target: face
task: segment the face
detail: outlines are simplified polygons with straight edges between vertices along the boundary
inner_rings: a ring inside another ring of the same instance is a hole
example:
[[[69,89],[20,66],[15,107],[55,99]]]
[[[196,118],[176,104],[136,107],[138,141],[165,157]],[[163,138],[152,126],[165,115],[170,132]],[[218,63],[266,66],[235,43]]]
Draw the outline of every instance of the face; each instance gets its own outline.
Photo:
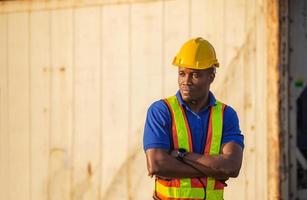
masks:
[[[184,101],[189,102],[195,101],[199,101],[206,97],[209,93],[210,85],[213,81],[215,77],[215,75],[212,68],[207,69],[203,70],[190,69],[181,67],[179,67],[178,75],[178,79],[179,89],[182,97]]]

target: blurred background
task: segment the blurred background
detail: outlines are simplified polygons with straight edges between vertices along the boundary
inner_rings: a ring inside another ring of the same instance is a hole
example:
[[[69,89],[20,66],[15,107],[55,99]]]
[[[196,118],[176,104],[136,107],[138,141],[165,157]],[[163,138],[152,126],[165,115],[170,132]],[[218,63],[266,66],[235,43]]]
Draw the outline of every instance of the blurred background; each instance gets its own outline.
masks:
[[[153,180],[147,176],[145,156],[142,147],[143,130],[147,108],[154,101],[175,94],[177,90],[177,69],[170,64],[183,42],[193,37],[202,37],[210,41],[215,47],[220,64],[212,90],[217,98],[235,108],[240,118],[240,126],[245,138],[245,144],[243,165],[238,178],[229,180],[224,199],[246,200],[261,199],[307,199],[307,39],[307,1],[302,0],[124,0],[0,1],[0,200],[138,200],[151,199]]]

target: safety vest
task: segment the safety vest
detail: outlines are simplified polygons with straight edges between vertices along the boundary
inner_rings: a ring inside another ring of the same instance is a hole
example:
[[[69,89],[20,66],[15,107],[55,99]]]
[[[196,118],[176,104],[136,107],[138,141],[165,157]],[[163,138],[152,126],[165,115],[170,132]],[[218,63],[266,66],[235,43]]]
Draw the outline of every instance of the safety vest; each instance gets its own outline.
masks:
[[[211,200],[223,200],[223,194],[224,184],[211,177],[199,178],[186,178],[162,179],[157,177],[155,183],[155,188],[154,197],[163,200],[204,200],[202,199]],[[176,96],[172,96],[164,100],[170,111],[172,119],[172,129],[173,149],[185,148],[188,152],[193,152],[192,137],[186,115]],[[220,152],[221,140],[222,136],[223,116],[225,105],[218,101],[216,101],[214,106],[211,106],[206,142],[204,153],[206,155],[218,155]]]

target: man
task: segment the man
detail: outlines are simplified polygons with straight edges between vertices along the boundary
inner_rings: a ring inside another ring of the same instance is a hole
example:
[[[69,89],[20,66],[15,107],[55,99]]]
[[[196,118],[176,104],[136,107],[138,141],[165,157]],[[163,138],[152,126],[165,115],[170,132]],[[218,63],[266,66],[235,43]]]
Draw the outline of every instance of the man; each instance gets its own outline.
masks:
[[[186,42],[181,48],[174,60],[173,64],[178,67],[178,78],[179,90],[176,95],[154,102],[148,110],[144,133],[144,149],[146,153],[149,176],[156,176],[155,182],[154,199],[173,199],[197,199],[218,200],[223,199],[223,190],[226,185],[225,181],[231,177],[237,177],[241,167],[243,151],[243,136],[240,131],[238,118],[236,112],[230,107],[216,100],[214,96],[210,91],[210,84],[214,81],[216,69],[219,66],[213,46],[207,41],[201,38],[196,38]]]

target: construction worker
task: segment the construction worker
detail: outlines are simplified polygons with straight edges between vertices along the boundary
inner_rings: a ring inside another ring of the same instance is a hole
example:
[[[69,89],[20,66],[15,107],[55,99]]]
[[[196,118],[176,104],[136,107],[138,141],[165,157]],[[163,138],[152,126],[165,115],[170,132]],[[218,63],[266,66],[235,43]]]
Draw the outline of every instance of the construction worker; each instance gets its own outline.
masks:
[[[143,142],[147,160],[147,168],[150,176],[155,178],[155,185],[153,198],[163,200],[192,199],[223,200],[223,190],[226,185],[225,181],[231,177],[237,177],[241,167],[244,143],[244,139],[239,127],[239,123],[237,115],[233,108],[222,103],[216,99],[210,90],[210,84],[214,81],[216,70],[219,66],[214,48],[208,41],[201,38],[196,38],[188,41],[182,46],[179,52],[174,59],[173,64],[178,67],[178,77],[179,91],[173,96],[155,102],[149,107],[145,125]]]

